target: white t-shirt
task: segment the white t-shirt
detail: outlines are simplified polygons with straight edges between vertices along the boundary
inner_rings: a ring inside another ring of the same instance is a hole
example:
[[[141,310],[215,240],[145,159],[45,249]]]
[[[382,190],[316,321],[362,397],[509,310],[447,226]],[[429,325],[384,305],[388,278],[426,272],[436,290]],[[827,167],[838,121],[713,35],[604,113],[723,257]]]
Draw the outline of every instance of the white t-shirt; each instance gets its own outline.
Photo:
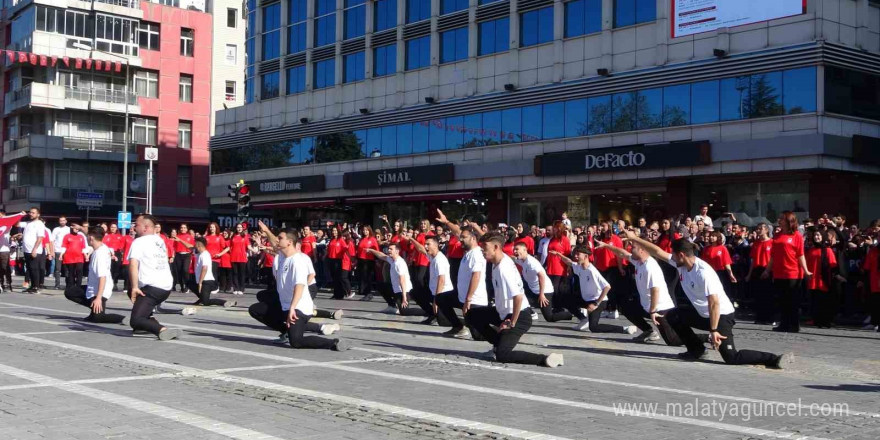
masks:
[[[709,228],[713,228],[713,220],[707,215],[697,215],[693,218],[693,222],[695,223],[701,220],[703,221],[705,227]]]
[[[404,259],[399,256],[395,259],[388,255],[384,260],[389,263],[390,269],[390,278],[394,293],[409,293],[412,289],[412,285],[406,263]],[[404,285],[401,287],[400,277],[404,276]]]
[[[540,291],[539,276],[544,278],[544,294],[550,294],[554,293],[554,288],[548,277],[544,268],[538,260],[531,255],[527,255],[526,259],[524,260],[515,259],[514,261],[522,270],[522,275],[532,293],[539,295]]]
[[[103,245],[94,251],[89,263],[89,268],[86,294],[86,298],[90,299],[95,297],[100,284],[100,277],[106,277],[103,292],[101,292],[102,297],[109,300],[112,294],[112,286],[113,282],[111,270],[112,252],[109,247]]]
[[[207,271],[203,280],[204,281],[214,281],[215,279],[214,275],[212,271],[212,261],[210,253],[206,250],[199,254],[196,263],[194,275],[197,282],[203,268],[207,268]]]
[[[43,253],[42,239],[46,236],[46,229],[44,223],[40,220],[35,220],[28,223],[24,228],[22,240],[25,253],[31,253],[36,245],[38,255]]]
[[[469,289],[472,276],[475,272],[479,272],[479,280],[472,297],[471,304],[482,306],[488,305],[488,296],[486,288],[486,272],[487,264],[480,248],[476,247],[466,253],[459,268],[458,278],[457,282],[458,298],[461,303],[465,303]]]
[[[680,275],[682,287],[688,298],[700,315],[705,318],[709,318],[708,295],[718,295],[721,316],[734,313],[735,309],[726,294],[717,274],[711,266],[703,260],[696,258],[694,266],[689,272],[686,267],[678,267],[678,271]],[[669,263],[676,267],[674,259],[670,257]]]
[[[303,260],[303,264],[308,268],[308,273],[307,277],[316,274],[311,258],[306,254],[302,252],[298,252],[295,256],[299,259]],[[316,277],[311,277],[309,283],[308,281],[308,286],[312,286],[312,285],[316,284]]]
[[[51,237],[52,241],[54,245],[54,249],[56,253],[64,253],[65,249],[63,246],[63,241],[64,237],[70,233],[70,227],[66,226],[58,226],[52,230]]]
[[[1,234],[0,235],[0,252],[11,252],[10,246],[11,242],[11,238],[9,233],[8,231]]]
[[[495,297],[495,308],[501,320],[513,313],[514,299],[517,296],[523,296],[520,309],[523,310],[529,307],[529,303],[525,297],[523,288],[522,279],[511,258],[505,255],[501,261],[493,267],[493,274],[492,279]]]
[[[650,312],[651,302],[651,289],[656,288],[658,289],[657,307],[655,311],[663,311],[671,309],[675,307],[670,295],[668,289],[663,272],[659,264],[654,258],[648,257],[647,261],[645,262],[631,258],[629,260],[635,269],[635,273],[636,285],[639,293],[641,305],[646,312]]]
[[[537,252],[540,256],[540,261],[542,265],[545,264],[548,252],[550,238],[544,237],[539,241],[538,246]]]
[[[427,256],[430,262],[429,269],[429,286],[431,291],[434,296],[438,294],[448,292],[453,290],[450,272],[450,266],[447,258],[442,252],[438,252],[435,257]],[[437,291],[438,278],[442,275],[444,278],[444,283],[440,292]]]
[[[296,257],[296,253],[292,256],[288,257],[282,253],[278,253],[273,263],[273,271],[276,281],[276,286],[282,310],[286,312],[290,310],[291,301],[293,300],[295,285],[303,285],[303,291],[296,305],[296,309],[306,315],[311,316],[314,312],[314,305],[311,296],[308,291],[308,268],[302,259]]]
[[[159,235],[153,234],[139,237],[134,240],[129,250],[128,260],[138,260],[138,287],[151,286],[164,290],[170,290],[173,285],[173,278],[170,270],[165,242]]]
[[[585,301],[590,302],[598,301],[603,290],[610,285],[607,281],[596,268],[592,263],[586,268],[579,264],[574,264],[572,267],[573,273],[578,276],[581,296]]]

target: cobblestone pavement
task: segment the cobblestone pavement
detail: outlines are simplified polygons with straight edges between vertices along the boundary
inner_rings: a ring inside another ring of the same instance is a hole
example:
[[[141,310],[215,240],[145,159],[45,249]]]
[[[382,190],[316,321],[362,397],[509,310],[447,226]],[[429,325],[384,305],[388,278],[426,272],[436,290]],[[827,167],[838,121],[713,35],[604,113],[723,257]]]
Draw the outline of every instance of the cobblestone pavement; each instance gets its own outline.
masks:
[[[184,329],[183,339],[163,344],[150,337],[133,335],[128,327],[85,323],[86,309],[65,300],[61,292],[49,290],[42,295],[0,294],[0,439],[358,439],[658,439],[736,439],[759,438],[880,439],[880,334],[862,330],[806,328],[798,335],[772,333],[769,328],[743,323],[737,324],[737,347],[795,354],[795,360],[783,371],[724,365],[714,351],[706,362],[688,363],[675,359],[681,348],[635,343],[624,333],[581,334],[570,329],[572,323],[536,323],[520,348],[544,353],[555,351],[565,355],[565,365],[557,369],[499,364],[486,359],[487,343],[443,338],[444,327],[419,325],[418,319],[381,314],[382,302],[334,301],[322,292],[317,302],[321,308],[346,310],[338,336],[352,341],[354,349],[344,352],[289,349],[270,343],[277,335],[250,319],[246,307],[256,300],[250,289],[234,308],[200,308],[196,315],[160,314],[157,318],[166,325]],[[107,304],[111,311],[127,314],[131,303],[120,293]],[[195,298],[176,292],[165,306],[177,311]]]

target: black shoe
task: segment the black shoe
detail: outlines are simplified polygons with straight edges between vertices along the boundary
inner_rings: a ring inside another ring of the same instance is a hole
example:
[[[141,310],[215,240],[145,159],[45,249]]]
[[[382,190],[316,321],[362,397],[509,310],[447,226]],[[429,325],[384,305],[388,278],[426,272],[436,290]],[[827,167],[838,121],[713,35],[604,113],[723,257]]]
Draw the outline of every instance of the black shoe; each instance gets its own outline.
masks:
[[[372,301],[373,297],[373,295],[372,294],[368,294],[360,299],[360,301],[368,302]]]
[[[777,332],[787,332],[790,330],[787,328],[782,326],[772,327],[772,331]]]
[[[436,317],[432,316],[429,317],[424,320],[420,323],[426,325],[431,325],[436,321]]]
[[[695,361],[704,359],[706,356],[706,351],[705,349],[698,353],[693,353],[689,351],[684,352],[677,355],[679,359],[687,361]]]
[[[790,354],[784,354],[776,356],[774,360],[766,365],[768,368],[779,369],[783,369],[785,365],[791,363],[793,360],[793,356]]]

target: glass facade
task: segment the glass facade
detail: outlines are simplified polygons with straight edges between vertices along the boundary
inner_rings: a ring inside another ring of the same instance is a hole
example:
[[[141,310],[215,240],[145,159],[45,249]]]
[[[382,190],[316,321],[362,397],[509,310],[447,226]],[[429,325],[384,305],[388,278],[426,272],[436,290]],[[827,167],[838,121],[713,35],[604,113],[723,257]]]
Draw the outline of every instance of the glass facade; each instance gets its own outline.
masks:
[[[343,78],[344,83],[359,81],[363,80],[365,76],[365,51],[362,51],[343,56],[343,63],[344,67]]]
[[[828,66],[825,70],[825,110],[830,113],[834,113],[876,120],[880,120],[880,77],[866,73]],[[793,86],[792,90],[798,90],[798,86]],[[788,92],[788,85],[784,84]],[[798,102],[797,107],[802,106]]]
[[[331,58],[331,59],[324,60],[314,63],[314,88],[319,89],[331,87],[335,85],[335,59]]]
[[[268,60],[280,57],[281,39],[281,4],[277,3],[263,8],[263,28],[261,55],[261,60]]]
[[[520,30],[520,43],[522,47],[530,46],[545,43],[553,40],[553,6],[543,8],[526,12],[520,14],[520,19],[521,23]]]
[[[305,50],[307,41],[307,5],[306,0],[290,0],[288,6],[288,39],[287,54],[294,54]]]
[[[257,59],[255,50],[256,36],[258,31],[256,23],[257,12],[256,5],[256,0],[247,0],[247,17],[246,40],[245,48],[247,65],[246,69],[245,88],[245,103],[253,103],[255,99],[255,66]]]
[[[510,24],[508,16],[494,20],[479,23],[478,28],[479,35],[478,50],[479,55],[486,55],[499,52],[507,51],[509,48],[509,39]]]
[[[377,0],[374,5],[374,32],[377,32],[392,28],[397,26],[397,0]]]
[[[464,10],[468,8],[468,0],[440,0],[441,10],[441,15],[449,14],[457,11]]]
[[[564,36],[567,38],[599,32],[602,30],[602,0],[573,0],[565,3],[565,25]]]
[[[406,41],[406,70],[413,70],[429,66],[430,64],[430,36],[423,37]]]
[[[468,58],[468,27],[459,28],[440,33],[440,39],[441,63],[447,63],[462,60]]]
[[[406,0],[406,23],[412,23],[428,19],[431,13],[431,0]]]
[[[636,24],[654,21],[656,20],[656,0],[614,0],[614,28],[629,26]]]
[[[720,122],[727,116],[741,119],[816,111],[816,69],[811,67],[790,70],[632,91],[461,115],[453,115],[442,118],[311,137],[268,145],[253,145],[212,151],[212,172],[221,173],[289,166],[306,163],[318,163],[466,148],[657,128]],[[734,103],[727,102],[731,96],[739,99]],[[299,145],[309,145],[307,150]]]
[[[315,0],[315,5],[314,42],[314,46],[317,47],[333,44],[336,40],[336,25],[335,0]]]
[[[262,75],[261,80],[261,94],[260,92],[261,99],[269,99],[279,97],[279,86],[280,76],[279,72],[270,72]]]
[[[305,92],[306,87],[306,69],[304,65],[302,66],[298,66],[287,69],[287,87],[286,92],[288,95]]]
[[[374,48],[374,77],[379,77],[393,74],[396,72],[397,46],[396,44],[391,44],[389,45],[381,46]]]
[[[344,39],[350,39],[365,35],[366,11],[365,0],[345,0],[344,21]]]

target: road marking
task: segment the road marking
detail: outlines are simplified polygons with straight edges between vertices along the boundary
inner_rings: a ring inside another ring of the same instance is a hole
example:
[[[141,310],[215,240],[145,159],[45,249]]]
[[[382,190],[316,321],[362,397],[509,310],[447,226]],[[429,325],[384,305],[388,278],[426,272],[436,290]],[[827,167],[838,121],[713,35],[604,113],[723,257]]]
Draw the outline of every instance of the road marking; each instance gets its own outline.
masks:
[[[441,380],[408,376],[353,367],[301,360],[276,355],[215,346],[187,341],[176,340],[168,342],[173,344],[282,361],[308,366],[340,370],[355,373],[413,382],[505,397],[552,404],[620,415],[619,409],[609,406],[573,401],[506,390],[501,390],[474,385],[463,384]],[[282,389],[297,394],[323,398],[349,403],[355,401],[360,405],[385,410],[392,407],[382,403],[351,398],[344,396],[290,387],[269,382],[224,375],[174,364],[170,364],[143,358],[145,364],[189,373],[201,377],[247,384],[269,389]],[[822,440],[817,437],[799,437],[794,433],[768,430],[705,420],[659,414],[630,414],[628,416],[709,428],[748,435],[786,439],[796,438]],[[133,356],[76,345],[0,332],[0,336],[23,340],[125,360],[136,363],[139,358]],[[404,412],[417,418],[438,417],[446,417],[407,408],[393,407],[400,409],[394,413]],[[512,428],[494,427],[490,431],[506,435],[516,435],[506,431]],[[9,315],[0,315],[0,317],[17,318]]]
[[[118,405],[133,410],[167,419],[221,435],[229,438],[245,440],[261,439],[266,440],[280,440],[280,438],[272,436],[256,431],[208,418],[192,413],[117,394],[78,384],[66,383],[57,379],[6,365],[0,364],[0,372],[13,376],[66,391],[83,396]]]
[[[67,330],[65,331],[58,331],[36,332],[32,332],[18,333],[16,334],[25,335],[46,335],[55,334],[76,333],[80,333],[83,331],[81,330]]]

